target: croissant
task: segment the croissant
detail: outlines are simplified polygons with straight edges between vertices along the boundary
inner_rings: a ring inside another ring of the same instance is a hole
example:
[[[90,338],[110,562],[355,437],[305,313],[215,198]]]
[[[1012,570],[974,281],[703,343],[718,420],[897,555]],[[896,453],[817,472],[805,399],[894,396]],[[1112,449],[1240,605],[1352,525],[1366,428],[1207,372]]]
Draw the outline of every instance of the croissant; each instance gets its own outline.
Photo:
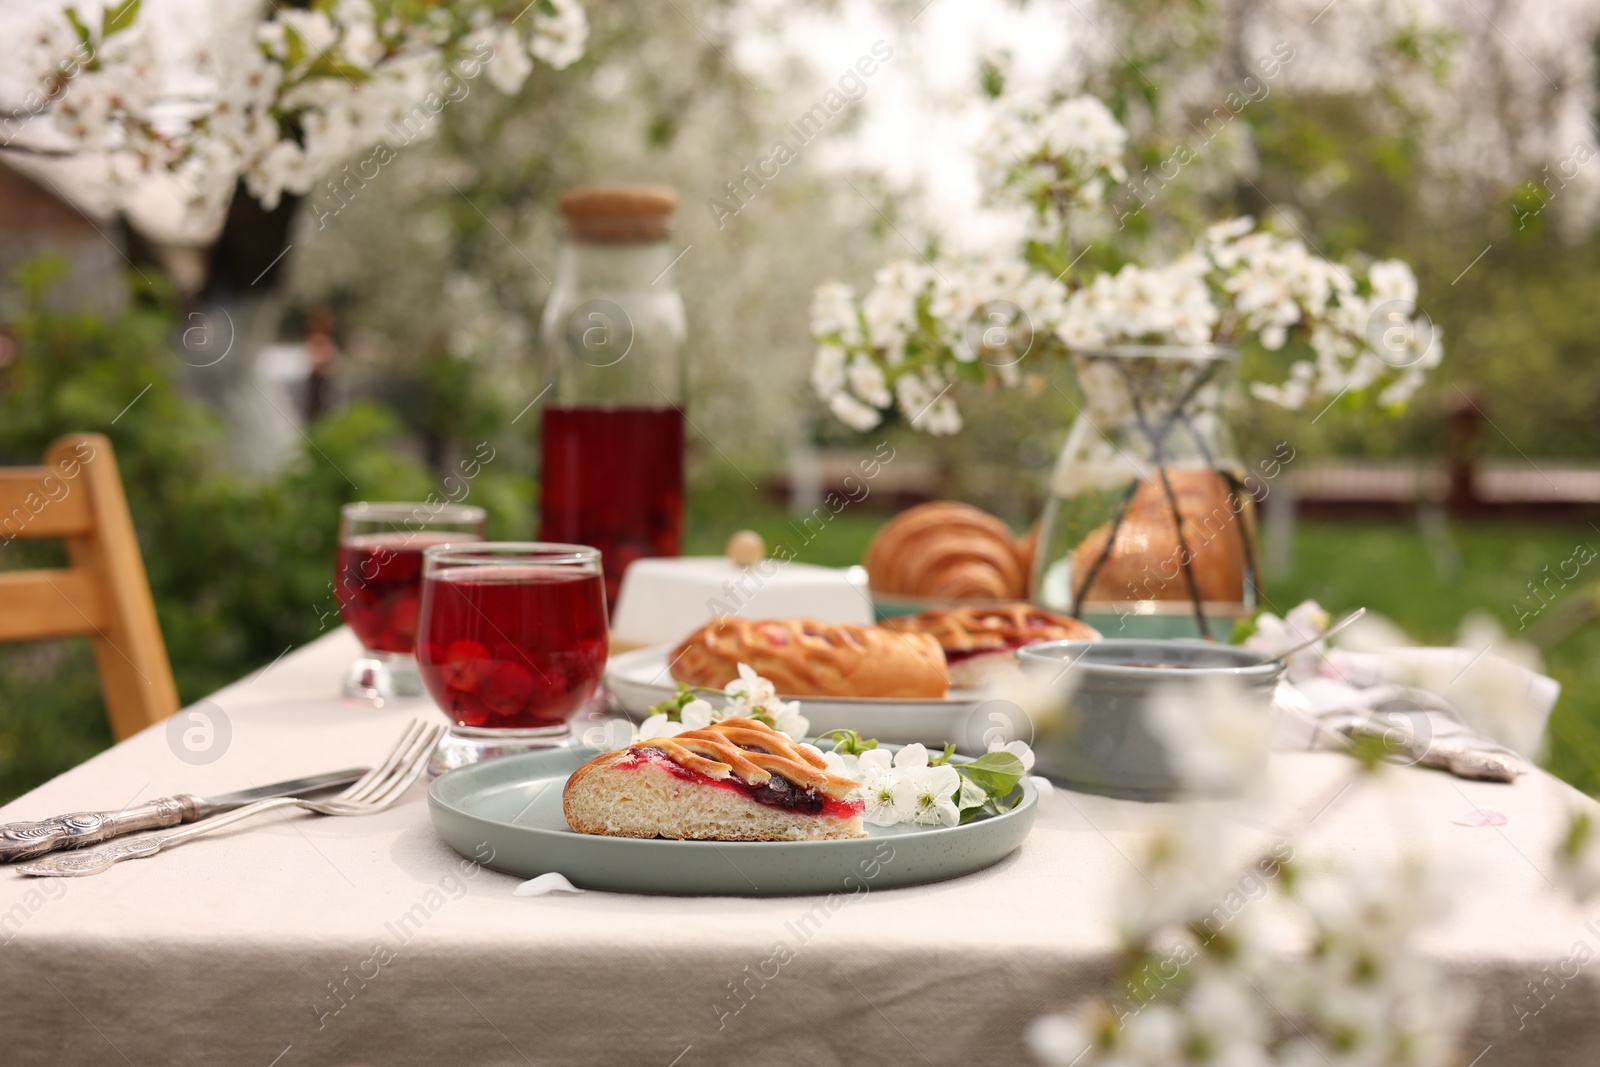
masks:
[[[1247,544],[1254,544],[1254,515],[1244,497],[1237,498],[1243,507],[1236,510],[1230,502],[1231,489],[1222,474],[1210,469],[1164,469],[1182,523],[1183,545],[1180,549],[1172,507],[1159,476],[1138,483],[1108,554],[1106,548],[1113,524],[1109,522],[1091,531],[1072,553],[1071,576],[1076,600],[1190,600],[1189,578],[1184,575],[1184,548],[1188,557],[1188,570],[1202,602],[1238,602],[1243,599]]]
[[[882,527],[869,546],[864,561],[874,592],[908,597],[1014,599],[1026,596],[1028,572],[1009,527],[996,518],[968,505],[952,502],[930,502],[906,510]]]
[[[927,634],[902,634],[875,627],[823,623],[812,620],[751,620],[723,615],[690,634],[671,654],[672,677],[691,686],[721,689],[738,677],[738,665],[744,662],[786,696],[821,696],[941,698],[948,689],[949,679],[944,655],[937,640]]]

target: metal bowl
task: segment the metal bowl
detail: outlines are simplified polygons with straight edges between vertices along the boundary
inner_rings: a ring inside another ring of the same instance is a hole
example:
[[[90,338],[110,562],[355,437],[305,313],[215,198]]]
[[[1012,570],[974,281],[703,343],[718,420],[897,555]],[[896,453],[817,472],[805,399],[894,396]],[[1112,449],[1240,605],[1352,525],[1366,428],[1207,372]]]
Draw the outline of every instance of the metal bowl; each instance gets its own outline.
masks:
[[[1034,771],[1075,790],[1139,800],[1169,800],[1181,792],[1181,783],[1171,769],[1164,746],[1146,727],[1144,711],[1152,696],[1164,687],[1187,686],[1207,676],[1226,675],[1238,683],[1245,697],[1265,718],[1271,718],[1273,692],[1285,668],[1283,661],[1242,648],[1188,640],[1109,639],[1096,641],[1055,641],[1026,646],[1018,651],[1019,664],[1030,676],[1062,690],[1064,706],[1038,726],[1033,744],[1036,760]],[[1265,743],[1260,755],[1263,765],[1267,756]]]

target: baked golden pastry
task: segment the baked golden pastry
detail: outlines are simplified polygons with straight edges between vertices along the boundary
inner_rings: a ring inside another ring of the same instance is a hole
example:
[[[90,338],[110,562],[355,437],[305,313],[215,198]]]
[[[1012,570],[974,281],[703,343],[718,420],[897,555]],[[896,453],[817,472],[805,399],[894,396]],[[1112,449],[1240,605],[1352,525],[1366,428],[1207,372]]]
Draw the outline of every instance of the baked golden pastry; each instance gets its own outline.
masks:
[[[670,660],[672,677],[691,686],[721,689],[738,677],[738,665],[745,662],[759,675],[771,681],[782,696],[826,696],[936,698],[943,697],[950,683],[943,653],[936,639],[924,634],[898,633],[875,627],[824,623],[811,620],[752,620],[723,615],[692,633],[673,650]]]
[[[932,502],[907,509],[881,528],[869,546],[864,560],[873,592],[910,597],[961,599],[1015,599],[1025,596],[1029,572],[1009,528],[997,518],[969,505],[952,502]]]
[[[1096,601],[1170,600],[1192,599],[1171,504],[1158,475],[1137,485],[1108,555],[1105,551],[1112,525],[1110,521],[1091,531],[1072,553],[1071,578],[1075,600]],[[1182,525],[1183,548],[1187,550],[1189,569],[1201,601],[1237,603],[1243,599],[1246,543],[1254,543],[1254,515],[1248,503],[1238,512],[1229,504],[1230,488],[1222,474],[1211,469],[1165,469]]]
[[[995,671],[1012,663],[1015,650],[1027,644],[1056,640],[1099,640],[1100,633],[1082,621],[1024,603],[1003,605],[937,609],[906,617],[885,620],[882,626],[903,632],[932,635],[940,642],[948,664],[952,686],[960,688],[980,688],[990,680]]]
[[[567,823],[579,833],[624,837],[730,841],[785,841],[865,837],[856,781],[829,774],[819,753],[754,720],[734,719],[675,735],[636,742],[627,749],[598,756],[571,773],[562,796]]]

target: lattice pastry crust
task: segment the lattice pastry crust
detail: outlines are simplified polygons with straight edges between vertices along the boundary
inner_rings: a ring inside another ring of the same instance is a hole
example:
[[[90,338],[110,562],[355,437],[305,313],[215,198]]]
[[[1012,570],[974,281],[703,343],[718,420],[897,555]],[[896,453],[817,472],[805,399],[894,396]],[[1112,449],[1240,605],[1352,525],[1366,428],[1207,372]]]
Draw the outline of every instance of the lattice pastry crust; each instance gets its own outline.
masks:
[[[745,662],[786,696],[828,696],[942,698],[950,685],[944,655],[937,641],[928,635],[896,632],[877,627],[822,623],[812,620],[752,620],[724,615],[689,635],[671,654],[672,677],[693,686],[721,689],[738,677],[738,665]]]
[[[886,620],[882,626],[906,632],[932,635],[937,639],[947,656],[997,650],[1013,649],[1029,643],[1054,640],[1094,640],[1102,636],[1093,628],[1079,620],[1024,603],[1005,605],[930,610],[917,615]]]

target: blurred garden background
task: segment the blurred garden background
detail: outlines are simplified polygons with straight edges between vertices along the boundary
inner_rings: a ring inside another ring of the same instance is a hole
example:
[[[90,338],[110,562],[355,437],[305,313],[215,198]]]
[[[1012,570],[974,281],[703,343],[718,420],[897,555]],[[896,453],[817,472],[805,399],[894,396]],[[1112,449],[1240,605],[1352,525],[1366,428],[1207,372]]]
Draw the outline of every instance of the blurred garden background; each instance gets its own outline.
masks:
[[[241,183],[216,240],[200,242],[98,189],[69,153],[37,148],[8,128],[0,166],[0,464],[30,463],[62,432],[103,431],[116,448],[182,700],[194,702],[339,624],[330,587],[339,505],[351,499],[422,499],[483,441],[496,452],[469,490],[499,538],[532,536],[536,503],[537,329],[559,233],[556,196],[571,185],[648,181],[678,190],[676,276],[690,319],[688,552],[716,553],[732,531],[752,527],[810,562],[851,565],[893,508],[930,497],[969,500],[1024,529],[1036,516],[1077,395],[1067,367],[1035,368],[1056,387],[969,394],[960,438],[927,438],[894,419],[869,436],[848,431],[811,394],[810,294],[828,278],[864,285],[884,261],[1015,233],[1020,221],[983,206],[971,160],[987,105],[1022,88],[1098,94],[1130,132],[1131,175],[1160,174],[1158,211],[1122,198],[1124,236],[1151,248],[1182,247],[1201,222],[1250,213],[1333,259],[1398,257],[1416,268],[1420,306],[1444,336],[1446,359],[1402,413],[1343,403],[1292,413],[1240,402],[1231,415],[1247,461],[1291,444],[1294,507],[1267,504],[1265,598],[1279,613],[1310,596],[1335,613],[1365,604],[1425,643],[1451,643],[1467,615],[1487,612],[1513,639],[1534,641],[1563,691],[1550,728],[1549,768],[1584,791],[1600,791],[1600,571],[1547,585],[1548,572],[1600,537],[1599,196],[1595,123],[1600,3],[1188,0],[841,0],[829,2],[587,0],[587,46],[565,70],[538,65],[510,95],[476,84],[368,182],[318,185],[266,206]],[[110,744],[86,641],[0,647],[0,802],[11,798]],[[877,41],[893,50],[863,91],[772,181],[729,187]],[[831,476],[887,439],[897,451],[891,474],[812,539],[795,533]],[[15,541],[0,546],[0,568],[38,566],[57,549]],[[62,6],[28,2],[5,14],[16,42],[24,22]],[[0,89],[20,101],[26,65],[12,65]],[[1167,177],[1177,144],[1194,145],[1193,159]]]

